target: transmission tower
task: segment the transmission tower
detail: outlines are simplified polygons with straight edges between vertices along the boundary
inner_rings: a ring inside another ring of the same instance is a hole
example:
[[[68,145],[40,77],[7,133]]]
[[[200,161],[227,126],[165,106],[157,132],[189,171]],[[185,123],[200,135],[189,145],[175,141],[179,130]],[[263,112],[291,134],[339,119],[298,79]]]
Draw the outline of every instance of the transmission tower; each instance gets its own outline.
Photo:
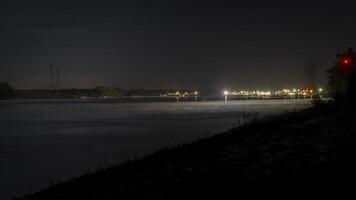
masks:
[[[56,72],[56,77],[55,88],[56,90],[60,90],[61,88],[60,72],[60,71],[59,67]]]
[[[316,88],[317,84],[317,68],[316,64],[314,64],[311,66],[310,73],[310,83],[312,88]]]
[[[313,62],[310,62],[305,65],[306,74],[306,78],[308,79],[306,79],[308,86],[308,87],[315,88],[317,87],[317,69],[318,69],[317,65]]]
[[[51,90],[55,89],[55,83],[54,76],[53,65],[50,65],[50,70],[49,81],[49,85],[48,89]]]

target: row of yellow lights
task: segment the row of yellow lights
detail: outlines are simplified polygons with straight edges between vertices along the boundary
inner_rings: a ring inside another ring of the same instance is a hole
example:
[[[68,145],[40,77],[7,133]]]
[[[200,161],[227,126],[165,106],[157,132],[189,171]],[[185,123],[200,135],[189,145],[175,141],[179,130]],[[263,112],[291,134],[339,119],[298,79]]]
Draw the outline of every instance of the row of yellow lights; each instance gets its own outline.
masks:
[[[226,90],[223,92],[224,96],[233,95],[231,96],[236,96],[240,95],[245,96],[255,95],[260,96],[270,96],[274,93],[270,91],[262,91],[258,90],[254,91],[245,91],[247,90],[236,91],[230,92]],[[284,90],[275,91],[274,94],[277,95],[299,95],[297,94],[306,95],[310,95],[314,93],[315,92],[311,89],[299,90],[301,89],[282,89]],[[319,93],[323,92],[323,90],[324,89],[320,88],[318,89]]]
[[[195,96],[199,94],[199,93],[200,92],[196,91],[192,93],[190,93],[186,92],[182,93],[178,91],[174,93],[161,94],[164,96],[182,96],[182,97],[191,95],[195,95]]]
[[[245,90],[229,92],[230,91],[226,90],[223,92],[224,96],[232,95],[233,96],[240,96],[238,95],[245,96],[255,95],[260,96],[272,96],[273,92],[268,90],[266,91],[261,90],[251,91]],[[306,95],[310,95],[314,93],[315,92],[311,89],[299,90],[301,89],[283,89],[274,92],[275,95],[299,95],[297,94]],[[193,95],[197,95],[200,93],[197,91],[193,92],[195,93],[190,93],[186,92],[182,93],[178,91],[177,92],[164,94],[166,96],[183,96]],[[324,89],[320,88],[318,89],[319,93],[323,92],[323,90]]]

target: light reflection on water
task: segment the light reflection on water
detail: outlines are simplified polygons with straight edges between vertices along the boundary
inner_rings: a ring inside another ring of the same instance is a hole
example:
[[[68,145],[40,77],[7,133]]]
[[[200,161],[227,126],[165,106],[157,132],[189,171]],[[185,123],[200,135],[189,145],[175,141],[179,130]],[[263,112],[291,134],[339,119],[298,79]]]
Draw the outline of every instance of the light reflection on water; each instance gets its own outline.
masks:
[[[283,100],[245,101],[232,101],[225,103],[221,101],[201,102],[139,102],[135,103],[108,101],[48,100],[24,100],[20,101],[0,101],[0,199],[7,199],[19,194],[24,194],[38,190],[48,186],[49,182],[68,179],[104,165],[111,165],[133,156],[140,156],[166,146],[174,145],[211,135],[233,127],[242,113],[259,113],[260,116],[305,108],[310,106],[310,102],[306,100],[290,101]]]

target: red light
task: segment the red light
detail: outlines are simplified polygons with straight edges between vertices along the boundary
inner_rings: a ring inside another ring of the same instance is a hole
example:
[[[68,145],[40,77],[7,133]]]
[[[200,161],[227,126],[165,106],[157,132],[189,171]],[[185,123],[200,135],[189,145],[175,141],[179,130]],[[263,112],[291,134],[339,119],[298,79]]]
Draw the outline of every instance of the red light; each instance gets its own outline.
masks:
[[[350,60],[348,59],[344,59],[343,62],[343,64],[349,64],[350,62]]]
[[[351,58],[343,58],[341,62],[341,66],[340,64],[341,70],[341,74],[344,76],[350,76],[352,73],[352,69],[350,68],[353,68],[352,63],[352,62]]]

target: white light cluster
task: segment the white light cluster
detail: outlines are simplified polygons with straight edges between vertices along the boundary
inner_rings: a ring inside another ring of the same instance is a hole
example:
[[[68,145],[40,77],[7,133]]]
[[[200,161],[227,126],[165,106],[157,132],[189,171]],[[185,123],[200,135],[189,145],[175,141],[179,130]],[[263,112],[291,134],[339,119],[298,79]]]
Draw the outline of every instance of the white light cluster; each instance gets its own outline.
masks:
[[[230,94],[228,95],[237,96],[271,96],[272,94],[272,92],[270,91],[266,91],[260,90],[252,91],[243,90],[239,91],[234,91],[230,93],[226,93],[224,92],[225,95]]]
[[[199,92],[198,91],[190,92],[185,92],[175,91],[177,92],[172,92],[174,93],[170,92],[161,94],[162,97],[174,96],[177,97],[183,97],[198,96],[199,94]]]
[[[288,89],[287,88],[283,89],[274,91],[266,90],[245,90],[229,92],[230,91],[225,91],[223,92],[224,96],[269,96],[295,96],[299,95],[308,96],[316,94],[314,93],[316,92],[312,89]],[[317,91],[322,94],[323,90],[324,89],[320,88]]]

